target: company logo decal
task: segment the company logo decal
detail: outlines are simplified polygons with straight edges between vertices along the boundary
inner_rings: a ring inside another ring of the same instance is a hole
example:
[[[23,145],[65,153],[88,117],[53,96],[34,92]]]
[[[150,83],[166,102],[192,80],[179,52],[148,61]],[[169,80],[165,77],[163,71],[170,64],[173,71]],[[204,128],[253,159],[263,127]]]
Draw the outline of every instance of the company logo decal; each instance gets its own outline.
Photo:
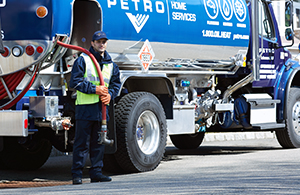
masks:
[[[136,16],[131,13],[126,13],[126,14],[130,20],[134,27],[137,33],[139,33],[142,29],[148,20],[149,19],[149,15],[143,14],[137,14]]]
[[[218,4],[216,0],[204,0],[204,4],[207,15],[212,19],[214,19],[218,16],[219,10]]]
[[[236,0],[234,3],[235,7],[234,12],[237,18],[240,22],[244,22],[246,18],[246,11],[247,13],[245,5],[239,0]]]
[[[230,0],[219,0],[220,11],[224,19],[228,21],[232,19],[230,18],[232,18],[233,14],[232,4]]]

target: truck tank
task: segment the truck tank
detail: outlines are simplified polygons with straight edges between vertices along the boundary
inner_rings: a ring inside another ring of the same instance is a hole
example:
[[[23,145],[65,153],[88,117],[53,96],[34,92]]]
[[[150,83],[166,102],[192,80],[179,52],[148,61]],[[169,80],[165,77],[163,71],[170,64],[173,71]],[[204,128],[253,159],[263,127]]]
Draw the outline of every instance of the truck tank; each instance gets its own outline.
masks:
[[[88,47],[90,42],[90,36],[97,28],[105,31],[110,39],[108,50],[118,64],[126,64],[126,53],[137,55],[135,50],[138,43],[142,43],[148,39],[155,54],[153,64],[167,61],[171,59],[184,59],[195,60],[205,63],[213,62],[219,64],[234,64],[237,54],[246,54],[249,42],[250,25],[247,5],[244,0],[202,0],[198,1],[190,0],[181,1],[159,0],[127,0],[84,1],[68,0],[62,2],[55,0],[50,1],[46,0],[41,1],[33,0],[37,3],[22,1],[23,5],[16,8],[17,0],[10,0],[1,10],[1,17],[4,22],[2,26],[2,36],[6,50],[5,57],[0,57],[0,75],[7,75],[18,71],[45,59],[53,57],[48,54],[53,53],[52,43],[56,35],[66,35],[72,44]],[[18,17],[23,17],[22,23],[15,23]],[[22,14],[13,14],[17,12]],[[9,11],[17,9],[13,12]]]
[[[227,63],[232,63],[232,58],[237,54],[243,54],[247,52],[249,41],[250,26],[248,10],[245,0],[201,0],[197,1],[193,0],[178,1],[160,0],[123,1],[119,0],[108,0],[100,3],[103,15],[103,29],[107,34],[110,39],[108,51],[111,53],[125,53],[124,48],[130,49],[136,42],[148,39],[154,51],[156,62],[163,62],[169,59],[191,59],[209,62],[216,61]]]

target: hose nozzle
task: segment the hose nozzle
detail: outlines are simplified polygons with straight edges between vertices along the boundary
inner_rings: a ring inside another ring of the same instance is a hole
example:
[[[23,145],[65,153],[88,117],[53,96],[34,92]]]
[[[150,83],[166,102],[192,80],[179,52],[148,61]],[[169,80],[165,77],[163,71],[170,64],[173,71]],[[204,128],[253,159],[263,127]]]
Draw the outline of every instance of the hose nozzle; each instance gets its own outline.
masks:
[[[111,140],[107,139],[107,127],[106,122],[105,120],[105,125],[103,121],[102,121],[101,131],[98,132],[99,136],[98,140],[98,144],[103,144],[111,146],[114,144],[114,140]]]

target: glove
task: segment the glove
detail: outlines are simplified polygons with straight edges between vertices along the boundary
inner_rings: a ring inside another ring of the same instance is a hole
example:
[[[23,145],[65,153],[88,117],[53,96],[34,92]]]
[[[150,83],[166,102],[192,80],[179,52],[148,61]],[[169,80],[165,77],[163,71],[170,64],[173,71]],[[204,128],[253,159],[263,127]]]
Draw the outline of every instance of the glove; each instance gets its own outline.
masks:
[[[108,93],[105,95],[100,96],[102,103],[105,103],[103,104],[108,105],[111,99],[111,97],[109,93]]]
[[[108,88],[104,86],[96,86],[96,94],[101,96],[104,95],[108,94]]]

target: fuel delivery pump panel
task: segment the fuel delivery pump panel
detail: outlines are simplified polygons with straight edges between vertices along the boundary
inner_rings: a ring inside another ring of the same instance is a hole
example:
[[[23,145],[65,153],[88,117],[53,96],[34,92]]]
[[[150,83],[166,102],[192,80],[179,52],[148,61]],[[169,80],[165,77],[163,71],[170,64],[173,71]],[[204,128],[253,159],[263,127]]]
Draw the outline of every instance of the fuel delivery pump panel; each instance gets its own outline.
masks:
[[[100,3],[103,10],[103,29],[110,38],[109,51],[119,53],[123,52],[124,48],[127,48],[139,40],[144,41],[147,39],[150,41],[158,60],[164,61],[168,58],[188,58],[182,53],[189,53],[189,59],[224,60],[228,60],[241,51],[246,51],[249,43],[250,24],[248,10],[245,0],[206,0],[196,1],[192,0],[178,1],[154,0],[132,1],[108,0]],[[118,20],[114,19],[118,16]]]

